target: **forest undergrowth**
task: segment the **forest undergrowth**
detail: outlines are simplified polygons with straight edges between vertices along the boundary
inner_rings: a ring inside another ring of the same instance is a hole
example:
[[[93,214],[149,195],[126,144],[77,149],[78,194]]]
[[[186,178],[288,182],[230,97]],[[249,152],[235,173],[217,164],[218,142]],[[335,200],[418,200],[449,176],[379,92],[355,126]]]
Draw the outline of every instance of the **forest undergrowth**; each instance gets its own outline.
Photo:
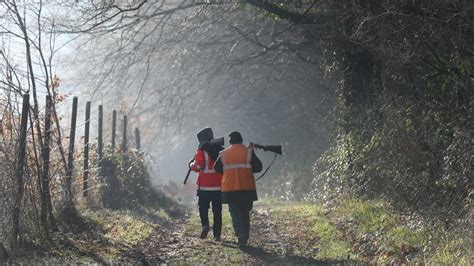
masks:
[[[110,152],[103,160],[104,165],[108,165],[106,178],[95,181],[101,184],[86,200],[76,200],[75,205],[75,212],[66,217],[64,213],[54,213],[57,218],[57,230],[51,233],[49,239],[38,237],[34,234],[25,237],[25,244],[16,249],[14,253],[1,260],[8,263],[89,263],[136,262],[144,259],[143,255],[135,248],[153,233],[162,229],[169,223],[186,214],[186,207],[178,203],[160,191],[152,187],[150,182],[151,178],[148,166],[144,159],[143,154],[137,151],[131,151],[125,154]]]

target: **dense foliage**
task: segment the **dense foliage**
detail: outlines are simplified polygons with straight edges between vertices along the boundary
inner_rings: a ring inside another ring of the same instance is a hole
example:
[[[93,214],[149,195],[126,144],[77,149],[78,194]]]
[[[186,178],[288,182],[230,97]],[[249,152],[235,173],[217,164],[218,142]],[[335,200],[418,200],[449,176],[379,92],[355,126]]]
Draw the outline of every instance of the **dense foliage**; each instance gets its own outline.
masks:
[[[472,204],[472,195],[474,184],[472,161],[473,149],[473,93],[474,67],[473,63],[474,17],[470,1],[375,1],[325,1],[325,8],[317,9],[316,14],[323,19],[322,44],[327,74],[338,80],[337,97],[336,127],[332,136],[332,147],[315,165],[315,193],[322,189],[328,197],[343,192],[371,198],[381,197],[389,199],[398,206],[433,210],[456,217]],[[341,21],[340,25],[333,22]]]
[[[104,206],[114,209],[127,208],[136,208],[142,206],[157,206],[168,209],[174,202],[163,194],[159,192],[152,186],[151,181],[152,177],[150,173],[150,168],[143,153],[136,150],[132,150],[124,154],[113,151],[110,151],[102,161],[103,173],[105,177],[103,181],[104,185],[101,191],[101,195]]]

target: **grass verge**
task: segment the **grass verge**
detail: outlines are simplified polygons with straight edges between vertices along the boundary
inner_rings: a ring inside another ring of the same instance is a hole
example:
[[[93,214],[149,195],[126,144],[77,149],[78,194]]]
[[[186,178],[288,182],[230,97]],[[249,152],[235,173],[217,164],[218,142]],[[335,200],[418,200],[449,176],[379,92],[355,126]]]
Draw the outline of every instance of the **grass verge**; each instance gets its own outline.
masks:
[[[469,244],[465,234],[456,229],[446,230],[442,223],[427,220],[415,215],[408,216],[394,212],[388,204],[380,201],[365,201],[357,199],[343,199],[335,206],[328,210],[328,217],[341,229],[352,244],[352,250],[367,261],[374,263],[409,263],[432,264],[456,264],[467,265],[473,255],[472,248],[468,248]]]
[[[321,206],[311,205],[286,205],[288,206],[279,207],[270,212],[273,217],[274,215],[277,225],[276,229],[282,232],[288,242],[289,251],[297,255],[323,260],[344,260],[348,258],[356,258],[355,254],[351,253],[350,245],[345,241],[343,232],[333,225],[325,214],[325,210]]]
[[[345,199],[330,207],[305,203],[295,204],[281,204],[263,202],[262,206],[271,209],[270,213],[276,223],[274,230],[278,230],[287,243],[287,252],[307,257],[323,260],[339,260],[349,258],[356,261],[378,264],[407,264],[411,263],[437,265],[443,264],[470,265],[473,257],[472,234],[472,228],[460,225],[447,230],[443,223],[425,219],[416,215],[406,215],[395,212],[389,205],[381,201],[366,201],[358,199]]]

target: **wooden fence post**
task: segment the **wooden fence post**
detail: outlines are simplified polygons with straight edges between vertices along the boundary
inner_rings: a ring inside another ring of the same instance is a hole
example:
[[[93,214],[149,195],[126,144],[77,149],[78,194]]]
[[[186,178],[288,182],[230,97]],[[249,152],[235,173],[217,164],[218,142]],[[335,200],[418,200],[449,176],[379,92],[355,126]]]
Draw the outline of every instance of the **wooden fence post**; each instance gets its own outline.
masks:
[[[23,196],[23,191],[24,179],[23,179],[26,155],[26,146],[27,128],[29,112],[29,94],[25,94],[23,97],[22,110],[20,126],[19,146],[18,151],[18,155],[15,169],[16,173],[14,183],[16,186],[14,198],[14,206],[12,212],[12,233],[13,239],[12,244],[14,248],[18,245],[18,241],[20,234],[20,221],[21,203]]]
[[[116,142],[116,128],[117,114],[116,110],[113,110],[112,121],[112,149],[115,150]]]
[[[101,167],[101,163],[103,156],[103,107],[104,106],[100,105],[99,106],[98,113],[99,111],[98,118],[98,156],[99,160],[98,165],[99,163],[99,168]]]
[[[123,118],[123,125],[122,138],[122,142],[121,149],[122,153],[126,153],[127,151],[127,115],[124,115]]]
[[[85,199],[88,195],[88,191],[89,163],[89,140],[90,120],[90,116],[91,102],[87,102],[86,105],[85,129],[84,142],[84,148],[83,177],[83,196]]]
[[[66,205],[66,209],[69,209],[73,207],[72,182],[72,178],[74,166],[74,152],[75,138],[76,126],[77,114],[78,98],[73,96],[73,102],[71,120],[70,134],[69,138],[68,157],[67,168],[65,180],[65,187]]]
[[[139,150],[140,150],[141,146],[141,141],[140,130],[137,128],[135,128],[135,137],[136,149]]]

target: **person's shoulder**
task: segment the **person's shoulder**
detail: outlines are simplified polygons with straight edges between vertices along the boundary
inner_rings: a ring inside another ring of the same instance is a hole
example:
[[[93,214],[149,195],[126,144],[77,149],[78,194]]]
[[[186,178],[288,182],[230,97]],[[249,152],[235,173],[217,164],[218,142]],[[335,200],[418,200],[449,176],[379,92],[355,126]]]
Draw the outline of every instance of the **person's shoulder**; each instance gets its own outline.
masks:
[[[224,146],[223,149],[220,151],[218,152],[221,154],[231,149],[232,147],[232,145],[229,146],[225,148]]]

